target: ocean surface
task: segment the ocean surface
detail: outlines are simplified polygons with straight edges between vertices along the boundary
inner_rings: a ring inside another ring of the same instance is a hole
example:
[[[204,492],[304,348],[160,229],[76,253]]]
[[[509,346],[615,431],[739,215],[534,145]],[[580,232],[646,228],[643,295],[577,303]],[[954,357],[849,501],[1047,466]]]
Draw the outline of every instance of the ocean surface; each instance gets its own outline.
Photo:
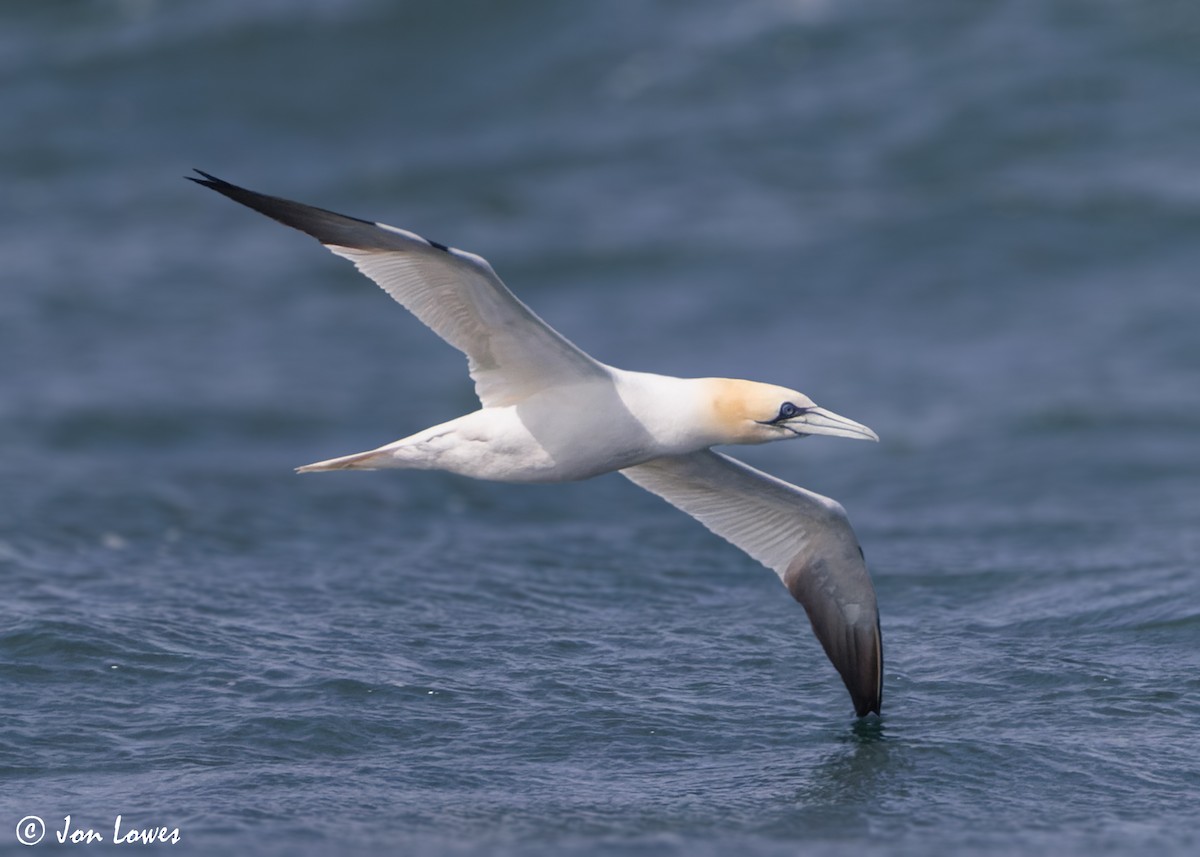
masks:
[[[86,853],[501,855],[1194,855],[1200,828],[1200,4],[1014,0],[403,3],[380,0],[7,0],[0,20],[0,853],[23,854],[41,819],[41,849]],[[884,716],[859,721],[803,614],[772,573],[618,475],[562,486],[512,486],[406,471],[295,476],[294,466],[383,444],[476,407],[462,357],[317,243],[181,179],[193,166],[266,192],[401,226],[486,256],[517,294],[578,345],[613,365],[673,374],[748,377],[793,387],[880,433],[880,445],[825,438],[732,451],[744,460],[846,505],[878,588],[886,650]],[[178,830],[178,843],[113,844],[118,829]],[[104,842],[54,844],[92,829]]]

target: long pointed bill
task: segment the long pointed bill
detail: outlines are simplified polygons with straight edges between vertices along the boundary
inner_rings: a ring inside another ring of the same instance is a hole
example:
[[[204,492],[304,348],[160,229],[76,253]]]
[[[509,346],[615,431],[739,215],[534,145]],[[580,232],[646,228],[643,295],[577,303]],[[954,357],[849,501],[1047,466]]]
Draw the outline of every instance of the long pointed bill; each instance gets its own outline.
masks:
[[[866,426],[822,408],[814,407],[808,409],[802,414],[786,422],[786,426],[805,435],[824,435],[874,441],[878,442],[879,438],[875,432]]]

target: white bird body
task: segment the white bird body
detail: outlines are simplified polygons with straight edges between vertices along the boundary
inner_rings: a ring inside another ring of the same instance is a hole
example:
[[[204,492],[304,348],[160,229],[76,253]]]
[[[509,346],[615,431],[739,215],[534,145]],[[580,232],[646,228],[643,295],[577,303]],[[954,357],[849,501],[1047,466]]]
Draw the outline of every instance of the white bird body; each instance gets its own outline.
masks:
[[[596,378],[543,389],[517,404],[486,407],[373,450],[306,466],[302,470],[409,468],[444,470],[472,478],[508,482],[555,482],[579,480],[631,466],[662,455],[679,454],[707,446],[690,421],[665,419],[661,406],[695,410],[693,398],[687,394],[698,382],[606,368],[606,372]]]
[[[817,434],[877,440],[871,429],[821,408],[797,390],[757,382],[722,378],[679,378],[620,369],[603,364],[574,346],[511,294],[484,259],[399,229],[252,192],[203,173],[197,182],[318,239],[331,251],[349,260],[466,357],[482,408],[370,451],[335,458],[298,468],[300,472],[397,468],[440,470],[491,481],[546,483],[578,480],[616,471],[689,514],[775,572],[808,613],[814,631],[845,682],[860,716],[881,710],[882,646],[874,589],[844,509],[835,501],[772,477],[709,448],[725,444],[756,444]]]
[[[443,470],[464,476],[493,481],[529,483],[575,481],[641,464],[656,458],[681,455],[736,440],[735,426],[722,420],[717,403],[744,382],[712,378],[686,379],[606,367],[602,375],[575,383],[557,385],[535,393],[518,404],[481,409],[373,450],[303,466],[301,472],[347,469],[405,468]],[[798,395],[780,388],[777,396]]]

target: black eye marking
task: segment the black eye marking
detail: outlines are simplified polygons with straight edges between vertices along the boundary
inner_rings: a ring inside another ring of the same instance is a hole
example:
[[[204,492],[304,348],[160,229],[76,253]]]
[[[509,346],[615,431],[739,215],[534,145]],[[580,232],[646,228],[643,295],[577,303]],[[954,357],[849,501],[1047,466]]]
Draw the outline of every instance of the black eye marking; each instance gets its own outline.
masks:
[[[812,408],[804,407],[800,407],[791,402],[785,402],[780,408],[778,415],[774,418],[770,420],[760,421],[761,424],[768,425],[776,425],[800,416],[808,412]],[[793,431],[790,427],[784,426]]]
[[[791,419],[801,415],[807,412],[808,408],[801,408],[790,402],[786,402],[781,406],[778,417],[773,422],[778,422]]]

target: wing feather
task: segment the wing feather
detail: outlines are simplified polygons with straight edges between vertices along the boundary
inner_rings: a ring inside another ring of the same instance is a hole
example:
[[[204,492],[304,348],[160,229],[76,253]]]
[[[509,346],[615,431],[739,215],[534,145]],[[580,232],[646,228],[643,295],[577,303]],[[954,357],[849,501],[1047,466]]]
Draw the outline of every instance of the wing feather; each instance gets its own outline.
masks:
[[[198,171],[203,178],[194,181],[317,239],[334,253],[353,262],[357,268],[446,341],[466,355],[478,397],[484,406],[502,406],[516,403],[547,387],[575,383],[605,375],[606,368],[554,330],[514,296],[484,258],[428,240],[405,230],[254,192]]]
[[[846,685],[858,715],[881,711],[883,656],[876,595],[858,543],[843,508],[834,500],[788,483],[710,449],[684,455],[659,458],[621,471],[631,481],[699,520],[703,525],[776,572],[808,615],[814,631]]]

